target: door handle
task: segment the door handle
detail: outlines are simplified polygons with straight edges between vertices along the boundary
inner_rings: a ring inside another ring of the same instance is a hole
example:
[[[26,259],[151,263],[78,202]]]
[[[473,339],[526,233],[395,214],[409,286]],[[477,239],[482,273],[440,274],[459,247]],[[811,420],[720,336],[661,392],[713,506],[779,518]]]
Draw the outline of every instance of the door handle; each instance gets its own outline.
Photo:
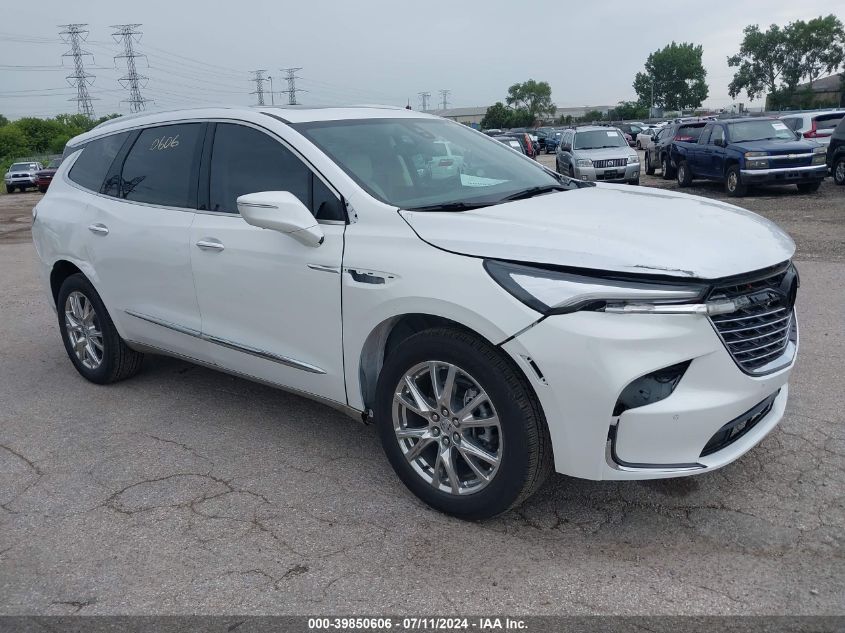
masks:
[[[224,245],[220,241],[212,239],[204,239],[196,242],[196,246],[203,250],[209,250],[220,251],[224,250]]]
[[[109,230],[104,224],[100,223],[94,223],[96,224],[89,225],[88,229],[93,233],[105,236],[109,234]]]

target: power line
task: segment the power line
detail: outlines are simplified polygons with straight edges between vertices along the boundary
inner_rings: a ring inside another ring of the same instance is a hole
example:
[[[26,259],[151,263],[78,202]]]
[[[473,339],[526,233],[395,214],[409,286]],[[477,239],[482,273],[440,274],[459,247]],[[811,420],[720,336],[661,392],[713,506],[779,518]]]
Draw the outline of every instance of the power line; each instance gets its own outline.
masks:
[[[89,31],[85,28],[87,24],[69,24],[58,27],[63,29],[60,33],[62,40],[70,46],[70,50],[62,55],[64,57],[73,57],[74,69],[73,74],[65,76],[69,84],[77,89],[77,96],[69,100],[76,100],[78,105],[78,112],[90,118],[94,118],[94,112],[92,104],[92,98],[89,93],[88,86],[93,84],[94,76],[87,73],[84,67],[84,57],[90,56],[94,62],[93,55],[82,48],[82,44],[87,38]]]
[[[431,96],[431,92],[421,92],[417,94],[419,95],[421,102],[421,110],[424,112],[428,111],[428,100]]]
[[[135,52],[134,44],[139,41],[142,32],[137,29],[142,24],[126,24],[124,25],[111,25],[117,31],[111,34],[118,44],[122,39],[124,47],[124,54],[114,56],[115,64],[117,59],[126,59],[127,73],[117,80],[121,85],[129,90],[130,98],[125,101],[129,103],[131,113],[136,113],[142,111],[150,100],[143,97],[141,93],[141,87],[147,85],[148,77],[138,74],[135,59],[141,57],[147,59],[145,55]]]
[[[296,88],[296,79],[302,79],[295,75],[296,71],[303,69],[299,67],[294,68],[285,68],[281,69],[285,74],[285,78],[288,85],[288,89],[279,92],[288,94],[288,105],[297,105],[296,92],[307,92],[307,90],[299,89]]]
[[[451,93],[451,90],[447,89],[440,89],[439,92],[441,99],[442,110],[447,110],[449,105],[448,101],[448,97]]]
[[[265,105],[264,96],[264,82],[268,80],[263,74],[267,72],[266,69],[252,70],[252,77],[251,81],[254,81],[256,85],[256,90],[249,94],[257,95],[257,105],[261,106]]]

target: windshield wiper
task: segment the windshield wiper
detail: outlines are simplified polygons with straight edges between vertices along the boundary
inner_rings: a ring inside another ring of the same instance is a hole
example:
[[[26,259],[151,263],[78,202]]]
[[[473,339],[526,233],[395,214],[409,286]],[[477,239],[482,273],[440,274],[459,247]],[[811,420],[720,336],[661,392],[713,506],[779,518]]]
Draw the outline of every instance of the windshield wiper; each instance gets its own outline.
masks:
[[[487,202],[454,202],[448,203],[408,208],[407,211],[463,211],[487,207],[495,203]]]
[[[567,191],[568,188],[560,184],[551,184],[540,186],[532,187],[508,196],[502,198],[500,202],[508,201],[512,201],[530,198],[539,195],[556,191]]]

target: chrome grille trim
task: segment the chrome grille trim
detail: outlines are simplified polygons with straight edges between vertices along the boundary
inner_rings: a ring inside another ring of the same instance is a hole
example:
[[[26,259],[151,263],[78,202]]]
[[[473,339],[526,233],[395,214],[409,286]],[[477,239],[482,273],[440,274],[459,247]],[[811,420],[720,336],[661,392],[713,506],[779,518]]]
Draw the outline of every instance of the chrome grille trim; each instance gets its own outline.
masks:
[[[752,375],[761,375],[779,370],[792,362],[797,346],[798,333],[795,315],[789,296],[791,292],[785,292],[794,276],[794,268],[790,262],[776,268],[732,279],[725,283],[717,283],[709,293],[708,300],[715,301],[735,300],[741,298],[747,299],[744,305],[731,314],[710,316],[710,321],[731,356],[741,370]]]
[[[622,167],[627,165],[628,158],[610,159],[600,159],[592,161],[595,168]]]

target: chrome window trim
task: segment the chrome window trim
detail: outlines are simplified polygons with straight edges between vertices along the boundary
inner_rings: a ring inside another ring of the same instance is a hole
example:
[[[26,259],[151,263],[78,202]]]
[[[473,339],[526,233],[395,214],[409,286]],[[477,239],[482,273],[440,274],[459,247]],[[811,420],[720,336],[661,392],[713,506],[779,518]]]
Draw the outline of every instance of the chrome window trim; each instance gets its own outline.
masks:
[[[220,337],[212,336],[190,328],[132,310],[127,309],[123,311],[128,315],[171,330],[196,338],[238,351],[297,369],[317,374],[326,374],[326,371],[314,365],[288,357],[254,347],[241,344]]]

